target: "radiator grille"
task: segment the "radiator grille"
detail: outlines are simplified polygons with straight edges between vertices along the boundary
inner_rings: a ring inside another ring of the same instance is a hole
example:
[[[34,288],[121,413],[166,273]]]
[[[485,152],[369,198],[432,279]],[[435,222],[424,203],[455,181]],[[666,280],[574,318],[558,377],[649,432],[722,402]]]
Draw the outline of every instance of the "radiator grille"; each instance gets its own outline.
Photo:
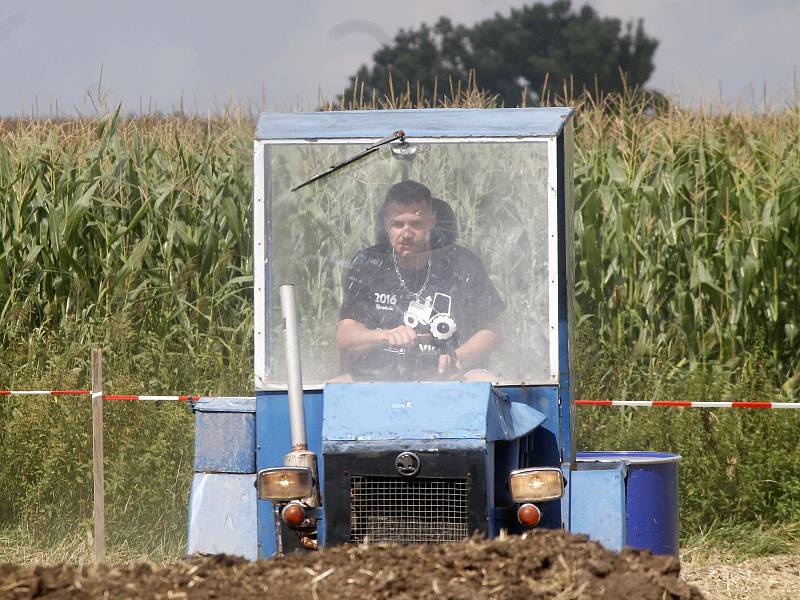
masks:
[[[411,479],[381,476],[350,476],[351,515],[350,520],[351,527],[350,540],[355,543],[370,542],[384,542],[404,544],[423,543],[440,543],[459,540],[468,536],[468,482],[464,479],[418,478]]]

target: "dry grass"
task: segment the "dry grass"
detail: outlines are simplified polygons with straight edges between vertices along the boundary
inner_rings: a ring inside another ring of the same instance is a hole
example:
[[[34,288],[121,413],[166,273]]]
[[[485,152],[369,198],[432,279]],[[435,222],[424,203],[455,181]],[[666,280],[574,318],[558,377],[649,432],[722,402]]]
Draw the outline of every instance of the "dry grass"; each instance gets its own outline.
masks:
[[[10,563],[20,565],[51,565],[63,563],[72,564],[87,564],[94,561],[94,542],[90,528],[82,531],[72,529],[57,540],[45,539],[37,533],[23,526],[0,530],[0,563]],[[111,545],[108,549],[107,558],[109,563],[126,563],[145,562],[159,564],[171,563],[184,554],[185,539],[152,531],[150,537],[149,543],[143,544],[148,548],[143,551],[141,541],[133,546],[125,541]]]
[[[682,562],[682,576],[685,581],[698,587],[709,600],[735,599],[740,600],[748,599],[793,600],[800,598],[800,554],[774,556],[753,558],[734,564],[713,559]]]
[[[681,570],[683,579],[701,589],[709,600],[726,599],[800,599],[800,525],[791,524],[769,527],[756,524],[745,525],[717,526],[701,535],[694,536],[688,546],[681,552]]]

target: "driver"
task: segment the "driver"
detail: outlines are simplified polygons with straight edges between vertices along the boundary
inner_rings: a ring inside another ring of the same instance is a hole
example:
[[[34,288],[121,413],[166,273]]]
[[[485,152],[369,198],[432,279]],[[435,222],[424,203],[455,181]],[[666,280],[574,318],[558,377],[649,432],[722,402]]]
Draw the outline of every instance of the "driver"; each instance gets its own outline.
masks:
[[[337,380],[409,380],[446,378],[459,379],[492,379],[487,369],[490,354],[501,340],[497,319],[506,306],[492,284],[480,259],[470,250],[452,243],[436,228],[437,217],[430,189],[416,181],[406,180],[394,185],[388,190],[381,213],[387,240],[357,253],[350,263],[336,335],[344,374]]]

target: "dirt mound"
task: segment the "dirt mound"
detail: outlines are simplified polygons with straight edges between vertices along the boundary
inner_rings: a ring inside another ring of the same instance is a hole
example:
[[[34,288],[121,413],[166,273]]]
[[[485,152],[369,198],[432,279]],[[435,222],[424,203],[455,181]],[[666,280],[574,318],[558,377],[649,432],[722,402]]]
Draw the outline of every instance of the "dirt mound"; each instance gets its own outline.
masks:
[[[701,593],[679,579],[679,560],[628,550],[616,555],[582,536],[573,536],[565,532],[541,530],[519,537],[492,540],[472,539],[461,543],[421,546],[350,546],[328,549],[320,552],[252,563],[224,556],[195,558],[168,566],[128,565],[21,567],[0,564],[0,598],[26,599],[131,598],[312,598],[316,600],[368,598],[383,599],[406,599],[436,596],[441,599],[547,599],[599,598],[632,600],[701,599]]]

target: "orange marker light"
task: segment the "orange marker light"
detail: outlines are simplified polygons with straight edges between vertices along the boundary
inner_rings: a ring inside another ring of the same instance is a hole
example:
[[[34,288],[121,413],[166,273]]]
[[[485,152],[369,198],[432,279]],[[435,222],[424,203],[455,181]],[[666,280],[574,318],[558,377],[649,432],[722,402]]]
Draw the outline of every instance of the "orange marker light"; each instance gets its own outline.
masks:
[[[542,514],[539,508],[533,504],[527,503],[520,506],[517,511],[517,517],[519,522],[526,527],[535,527],[541,520]]]
[[[297,503],[291,503],[283,508],[281,515],[284,521],[290,526],[296,527],[301,525],[305,518],[305,513],[301,505]]]

